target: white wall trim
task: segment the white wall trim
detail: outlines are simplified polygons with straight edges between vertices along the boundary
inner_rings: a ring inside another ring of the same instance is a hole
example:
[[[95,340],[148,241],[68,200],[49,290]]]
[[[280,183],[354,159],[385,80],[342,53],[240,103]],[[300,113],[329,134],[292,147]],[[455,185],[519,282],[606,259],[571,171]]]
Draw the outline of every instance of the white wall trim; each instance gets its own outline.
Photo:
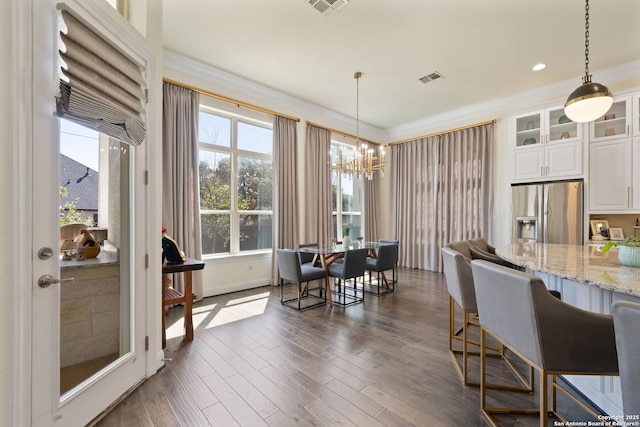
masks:
[[[32,353],[31,349],[32,319],[32,231],[31,227],[32,209],[31,199],[33,182],[31,165],[32,147],[32,63],[33,57],[31,16],[34,1],[12,0],[13,15],[9,24],[13,26],[11,33],[13,35],[11,55],[11,80],[7,105],[14,106],[12,121],[12,136],[8,154],[12,159],[11,163],[12,187],[9,191],[12,196],[10,207],[10,223],[11,235],[7,240],[14,243],[7,247],[13,268],[6,272],[10,275],[8,282],[12,298],[13,335],[11,346],[12,355],[9,361],[13,365],[12,396],[12,412],[6,421],[8,425],[31,425],[31,375]]]
[[[230,285],[216,286],[215,288],[211,288],[205,289],[204,298],[208,297],[230,293],[240,291],[256,288],[268,286],[268,292],[279,292],[279,287],[271,287],[270,279],[262,279],[237,283],[229,284]]]

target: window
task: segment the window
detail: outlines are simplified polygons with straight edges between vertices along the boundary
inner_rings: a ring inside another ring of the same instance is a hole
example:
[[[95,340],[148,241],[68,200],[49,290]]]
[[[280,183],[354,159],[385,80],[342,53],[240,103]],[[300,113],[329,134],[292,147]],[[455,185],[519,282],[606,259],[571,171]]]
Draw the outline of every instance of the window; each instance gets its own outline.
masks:
[[[272,246],[273,143],[271,123],[252,118],[232,115],[201,104],[199,119],[199,162],[201,235],[203,255],[220,254],[235,254],[248,251],[270,250]]]
[[[363,235],[362,212],[362,180],[360,176],[341,173],[334,171],[332,173],[332,194],[333,216],[333,228],[334,234],[339,241],[344,237],[343,230],[346,225],[350,228],[349,237],[353,239]],[[331,149],[331,155],[334,159],[340,150],[344,150],[347,160],[352,160],[355,152],[355,147],[337,142],[332,140]]]

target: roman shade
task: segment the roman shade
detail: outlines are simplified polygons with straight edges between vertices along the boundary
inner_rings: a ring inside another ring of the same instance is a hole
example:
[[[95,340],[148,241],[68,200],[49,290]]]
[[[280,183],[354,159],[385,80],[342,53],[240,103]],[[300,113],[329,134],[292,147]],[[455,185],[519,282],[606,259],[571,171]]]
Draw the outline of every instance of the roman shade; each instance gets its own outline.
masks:
[[[93,28],[82,21],[80,17],[64,4],[59,5],[61,21],[59,58],[61,62],[60,92],[56,97],[56,114],[61,117],[96,130],[102,133],[134,145],[141,145],[146,135],[145,115],[146,93],[145,67],[121,49],[104,38]]]

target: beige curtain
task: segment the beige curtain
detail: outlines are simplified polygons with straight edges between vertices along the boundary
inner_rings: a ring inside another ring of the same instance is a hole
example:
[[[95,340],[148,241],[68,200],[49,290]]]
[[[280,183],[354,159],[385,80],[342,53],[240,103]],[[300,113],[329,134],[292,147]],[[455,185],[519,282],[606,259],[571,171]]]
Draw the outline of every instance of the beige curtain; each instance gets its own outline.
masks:
[[[378,214],[380,202],[379,198],[380,190],[380,178],[379,173],[374,173],[372,179],[362,178],[364,191],[364,236],[366,241],[376,241],[380,238],[378,234],[379,221]],[[388,236],[390,239],[392,236]]]
[[[201,259],[202,255],[199,209],[198,127],[199,107],[199,94],[188,89],[165,83],[163,87],[163,209],[162,214],[163,226],[167,228],[167,234],[173,238],[189,258]],[[193,291],[200,300],[203,296],[202,273],[196,270],[193,274]],[[175,275],[175,285],[181,286],[182,275]],[[160,229],[157,235],[160,239]]]
[[[317,242],[322,246],[329,245],[333,234],[332,227],[332,199],[330,157],[331,134],[328,130],[309,125],[306,129],[306,156],[305,160],[306,176],[305,192],[306,196],[305,209],[306,221],[305,242]]]
[[[396,203],[392,213],[392,226],[400,242],[401,266],[442,272],[440,248],[448,242],[479,237],[490,238],[493,195],[491,163],[494,125],[489,124],[392,146],[391,152],[392,176],[392,199]]]
[[[281,117],[275,116],[273,124],[274,156],[274,197],[275,203],[273,209],[274,213],[272,285],[278,285],[278,274],[276,252],[276,248],[295,248],[299,242],[298,232],[299,228],[299,198],[297,156],[297,123],[293,120]]]

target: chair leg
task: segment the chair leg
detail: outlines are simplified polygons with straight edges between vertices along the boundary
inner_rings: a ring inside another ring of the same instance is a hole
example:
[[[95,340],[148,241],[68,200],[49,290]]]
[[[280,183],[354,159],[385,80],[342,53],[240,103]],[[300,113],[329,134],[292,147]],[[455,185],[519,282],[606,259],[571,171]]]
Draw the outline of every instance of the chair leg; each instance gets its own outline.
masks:
[[[482,343],[470,338],[468,332],[468,328],[472,326],[481,327],[472,321],[473,312],[462,310],[462,323],[460,327],[456,328],[456,308],[457,304],[454,299],[450,296],[449,301],[449,349],[454,366],[462,383],[467,386],[481,386],[480,382],[470,380],[468,372],[468,358],[471,356],[478,356],[482,357]],[[534,388],[533,368],[530,368],[529,377],[528,379],[523,376],[506,356],[504,352],[504,345],[497,346],[485,343],[486,357],[500,358],[511,371],[515,378],[521,385],[517,386],[489,383],[486,384],[486,388],[506,390],[521,392],[532,392]],[[454,348],[454,340],[462,341],[462,350]],[[469,345],[477,346],[481,347],[481,351],[470,351]],[[458,360],[461,355],[462,361]]]

